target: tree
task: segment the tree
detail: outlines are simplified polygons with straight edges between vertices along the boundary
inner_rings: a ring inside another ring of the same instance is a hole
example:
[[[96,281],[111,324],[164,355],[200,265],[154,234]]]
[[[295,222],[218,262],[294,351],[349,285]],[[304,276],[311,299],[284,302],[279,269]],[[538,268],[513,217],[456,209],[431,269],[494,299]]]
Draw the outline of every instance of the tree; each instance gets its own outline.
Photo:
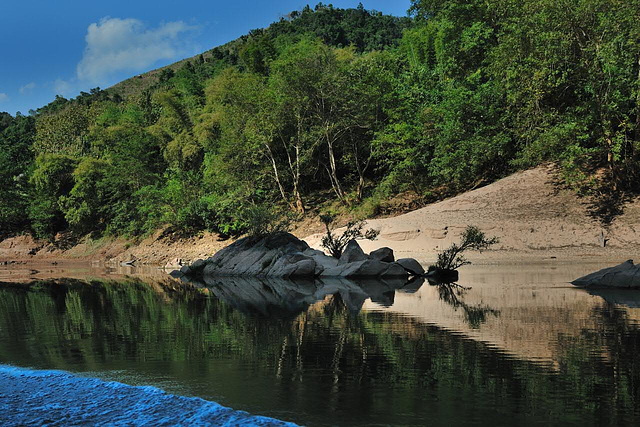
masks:
[[[59,204],[60,197],[68,195],[74,185],[73,172],[77,164],[77,160],[69,156],[57,154],[49,154],[43,153],[36,158],[34,171],[30,178],[30,182],[34,188],[29,206],[28,213],[32,228],[37,237],[44,238],[52,238],[56,232],[63,230],[68,226]]]
[[[18,116],[14,118],[6,113],[0,113],[0,180],[3,184],[0,188],[0,198],[3,202],[0,206],[0,235],[21,231],[28,227],[28,219],[26,213],[30,192],[28,181],[28,173],[33,162],[31,149],[35,134],[35,121],[32,117]]]
[[[468,250],[476,250],[481,252],[500,241],[495,237],[489,238],[478,228],[474,226],[468,226],[463,233],[460,244],[454,243],[447,249],[439,253],[435,267],[442,270],[454,270],[471,263],[461,254]]]
[[[86,152],[88,148],[87,130],[91,121],[89,107],[78,104],[69,104],[57,112],[40,116],[36,121],[36,135],[34,143],[34,149],[39,153],[63,154],[68,155],[80,155]]]
[[[327,250],[333,258],[340,258],[344,249],[350,240],[360,238],[364,238],[370,240],[375,240],[379,234],[379,230],[371,229],[363,230],[366,223],[365,221],[351,221],[347,224],[344,232],[340,235],[335,234],[331,227],[335,219],[335,215],[327,213],[319,216],[325,226],[326,234],[322,237],[321,246]]]

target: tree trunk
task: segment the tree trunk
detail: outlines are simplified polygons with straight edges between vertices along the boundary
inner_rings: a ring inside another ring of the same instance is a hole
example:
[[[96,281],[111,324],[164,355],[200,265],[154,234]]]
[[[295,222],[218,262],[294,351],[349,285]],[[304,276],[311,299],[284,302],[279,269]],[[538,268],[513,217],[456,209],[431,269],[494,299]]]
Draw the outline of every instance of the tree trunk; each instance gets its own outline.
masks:
[[[280,180],[279,173],[276,162],[270,147],[266,143],[265,146],[267,150],[268,156],[271,162],[274,173],[274,178],[278,186],[281,195],[284,201],[293,209],[295,209],[291,203],[287,198],[286,193],[282,184]]]
[[[358,203],[359,202],[361,202],[363,198],[363,193],[365,182],[364,178],[361,174],[359,177],[359,181],[357,187],[357,195],[356,195]]]
[[[295,147],[295,169],[293,183],[293,190],[296,206],[299,213],[304,214],[305,212],[304,206],[299,189],[300,173],[300,143],[298,142]],[[297,140],[300,141],[300,139]]]
[[[612,183],[612,190],[615,192],[618,188],[616,168],[614,159],[613,148],[613,143],[611,139],[607,137],[607,162],[609,170]]]
[[[332,185],[337,196],[339,200],[349,206],[349,204],[340,185],[339,180],[337,174],[337,166],[335,158],[335,154],[333,148],[333,142],[329,134],[327,125],[325,127],[325,135],[327,143],[328,149],[329,164],[330,168],[329,172]]]
[[[636,143],[640,144],[640,56],[638,59],[638,74],[637,83],[636,106],[636,120],[635,139],[634,137]]]
[[[359,181],[357,187],[357,200],[358,202],[362,201],[363,197],[363,193],[365,184],[365,180],[364,175],[368,168],[372,159],[372,155],[370,154],[364,166],[361,165],[358,150],[357,143],[353,143],[353,150],[356,168],[359,177]]]

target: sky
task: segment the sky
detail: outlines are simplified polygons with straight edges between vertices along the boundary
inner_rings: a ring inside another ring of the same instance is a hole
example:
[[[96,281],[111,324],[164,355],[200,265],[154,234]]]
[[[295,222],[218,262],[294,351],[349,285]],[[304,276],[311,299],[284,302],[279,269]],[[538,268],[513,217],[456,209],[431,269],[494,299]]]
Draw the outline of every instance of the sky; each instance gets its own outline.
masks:
[[[58,94],[69,98],[95,87],[106,88],[124,79],[200,53],[239,37],[252,29],[265,27],[294,10],[300,10],[307,4],[314,6],[317,2],[290,0],[255,1],[243,0],[43,0],[0,0],[0,111],[6,111],[13,115],[18,111],[25,114],[50,102]],[[411,0],[362,0],[363,7],[398,16],[405,16]],[[323,2],[340,8],[356,7],[360,0],[336,0]]]

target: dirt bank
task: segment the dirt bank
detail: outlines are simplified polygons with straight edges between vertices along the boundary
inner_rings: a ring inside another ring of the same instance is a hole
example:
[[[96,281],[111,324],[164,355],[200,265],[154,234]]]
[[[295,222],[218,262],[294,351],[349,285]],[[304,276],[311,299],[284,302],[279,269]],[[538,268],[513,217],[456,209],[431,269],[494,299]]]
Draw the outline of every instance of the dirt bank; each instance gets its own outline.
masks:
[[[379,239],[373,242],[363,241],[362,246],[366,251],[382,246],[390,246],[399,256],[412,256],[425,263],[434,262],[438,251],[457,241],[467,225],[475,225],[491,236],[497,236],[501,241],[493,250],[478,254],[471,254],[470,258],[481,262],[528,261],[558,258],[567,260],[590,258],[624,259],[638,253],[640,246],[640,200],[632,201],[624,207],[624,212],[607,228],[590,215],[589,200],[579,197],[571,190],[562,187],[552,166],[543,166],[517,173],[492,184],[396,217],[369,221],[368,226],[380,229]],[[318,248],[321,235],[316,234],[305,238],[310,245]]]
[[[379,240],[361,242],[366,251],[385,246],[392,247],[398,256],[412,256],[426,264],[435,260],[437,252],[459,239],[460,234],[467,225],[476,225],[488,234],[499,238],[500,242],[494,250],[472,255],[470,259],[481,263],[542,260],[602,259],[621,260],[632,257],[640,250],[640,201],[636,200],[626,205],[623,213],[607,228],[590,216],[587,201],[576,196],[574,192],[557,185],[558,179],[551,166],[543,166],[520,172],[489,185],[399,216],[369,221],[369,226],[381,229]],[[14,261],[43,262],[96,262],[112,264],[135,260],[137,264],[174,265],[177,258],[187,262],[194,259],[208,257],[229,243],[213,233],[206,232],[194,237],[185,238],[164,230],[136,243],[122,239],[84,240],[74,245],[64,244],[64,236],[60,237],[55,245],[36,241],[29,236],[19,236],[0,242],[0,262]],[[299,227],[294,233],[315,247],[319,246],[321,234],[310,234],[319,231],[317,222],[307,220],[304,227]]]
[[[134,261],[136,265],[152,264],[161,266],[174,267],[180,263],[209,256],[230,243],[230,240],[222,240],[214,233],[204,232],[196,236],[184,237],[162,230],[149,237],[137,242],[124,239],[112,239],[106,238],[98,240],[85,239],[72,245],[64,244],[64,237],[58,236],[55,243],[51,243],[34,240],[31,236],[26,235],[10,238],[0,242],[0,262],[58,263],[71,264],[105,263],[111,265]]]

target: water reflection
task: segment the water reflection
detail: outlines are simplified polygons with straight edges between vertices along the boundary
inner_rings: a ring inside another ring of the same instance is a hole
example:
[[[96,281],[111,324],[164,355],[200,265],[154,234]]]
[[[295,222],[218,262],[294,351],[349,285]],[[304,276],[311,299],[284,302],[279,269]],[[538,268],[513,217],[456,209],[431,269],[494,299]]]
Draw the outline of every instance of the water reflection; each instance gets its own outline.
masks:
[[[109,280],[62,280],[0,285],[0,363],[83,372],[132,384],[154,384],[175,393],[200,396],[239,409],[309,425],[389,424],[448,425],[457,423],[507,425],[572,424],[633,424],[639,422],[640,376],[640,330],[632,312],[577,290],[559,289],[553,298],[532,297],[530,286],[518,289],[484,286],[471,273],[472,290],[459,295],[456,287],[450,289],[416,282],[408,284],[323,282],[315,283],[221,281],[214,284],[183,284],[171,281]],[[544,339],[554,366],[532,363],[525,353],[515,353],[508,341],[497,347],[486,337],[501,336],[502,328],[527,321],[533,325],[538,338],[528,337],[538,348]],[[488,312],[478,321],[464,321],[465,305],[474,309],[492,307],[500,316]],[[483,339],[469,339],[452,319],[457,319]],[[561,325],[561,329],[549,329],[549,324]]]
[[[464,294],[472,288],[465,287],[453,282],[439,282],[429,280],[429,285],[437,287],[439,298],[443,301],[448,304],[456,310],[459,309],[463,310],[465,320],[474,330],[487,321],[487,316],[499,316],[500,312],[485,305],[471,305],[464,302]]]
[[[610,304],[620,305],[632,308],[640,308],[640,292],[634,289],[604,289],[587,289],[587,292],[591,295],[598,296]]]
[[[216,297],[246,314],[275,317],[295,316],[307,310],[310,306],[326,299],[331,296],[339,297],[343,304],[351,311],[356,313],[361,310],[366,300],[370,300],[382,306],[389,307],[393,305],[395,292],[408,284],[403,281],[384,280],[361,280],[357,281],[341,278],[318,280],[298,280],[294,281],[274,278],[258,278],[227,277],[223,278],[207,278],[205,283],[186,279],[185,283],[208,289]],[[423,280],[417,280],[410,285],[420,288]]]
[[[215,278],[211,277],[202,282],[184,277],[184,282],[209,291],[219,299],[246,314],[268,317],[293,317],[305,311],[311,306],[330,297],[332,301],[339,301],[350,311],[356,313],[361,311],[367,299],[383,307],[393,307],[396,291],[407,293],[416,293],[426,281],[422,278],[415,278],[408,282],[401,280],[354,280],[343,278],[334,278],[318,280],[290,280],[274,278],[256,278],[234,277]],[[440,299],[457,310],[461,309],[467,322],[474,328],[485,322],[488,316],[499,316],[499,311],[484,305],[471,305],[464,302],[464,293],[471,289],[455,283],[448,283],[429,280],[428,285],[437,288]]]

